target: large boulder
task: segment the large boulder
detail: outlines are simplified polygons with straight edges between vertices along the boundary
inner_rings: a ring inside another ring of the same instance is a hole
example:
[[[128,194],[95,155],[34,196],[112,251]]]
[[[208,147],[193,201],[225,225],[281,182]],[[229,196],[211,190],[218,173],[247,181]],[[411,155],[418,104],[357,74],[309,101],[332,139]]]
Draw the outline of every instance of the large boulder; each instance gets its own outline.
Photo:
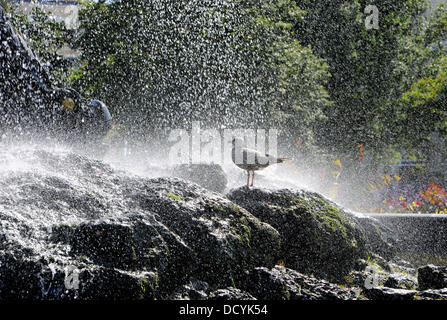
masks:
[[[318,194],[304,191],[278,190],[250,189],[242,187],[231,191],[227,196],[230,200],[239,205],[254,215],[259,219],[269,224],[279,231],[282,239],[280,257],[286,267],[332,281],[342,282],[344,277],[355,267],[358,259],[365,258],[367,253],[364,233],[354,217],[330,201]]]
[[[198,267],[198,261],[197,254],[176,234],[171,231],[163,224],[159,222],[159,218],[155,214],[147,213],[127,213],[119,217],[82,222],[78,225],[58,225],[53,227],[50,240],[55,243],[65,243],[70,247],[69,255],[76,260],[81,257],[95,265],[110,269],[116,269],[128,272],[146,273],[151,272],[155,273],[157,291],[162,295],[186,280]]]
[[[259,300],[363,300],[359,293],[351,289],[346,289],[334,284],[329,283],[328,281],[317,279],[313,277],[302,274],[294,270],[279,266],[275,266],[274,268],[270,269],[263,267],[257,268],[249,272],[242,286],[243,289],[251,294]]]
[[[231,288],[219,289],[211,293],[209,297],[209,300],[220,300],[218,301],[227,300],[255,300],[257,299],[250,294],[239,289],[229,287]]]
[[[0,115],[0,132],[7,129],[23,135],[32,129],[43,124],[44,121],[47,127],[53,122],[48,120],[54,118],[55,120],[53,106],[50,105],[52,98],[49,87],[51,86],[47,72],[25,42],[23,38],[11,24],[7,20],[2,8],[0,6]]]
[[[397,301],[413,300],[418,293],[418,291],[414,290],[403,289],[399,289],[384,287],[376,287],[374,288],[366,289],[362,292],[368,299],[373,300]]]
[[[437,289],[439,290],[430,289],[420,292],[419,292],[415,298],[415,300],[447,300],[447,288],[443,288],[445,289]]]
[[[55,299],[137,299],[166,298],[192,277],[209,284],[211,290],[230,287],[239,282],[247,271],[259,266],[272,267],[278,260],[280,237],[277,231],[227,199],[194,184],[173,178],[146,179],[113,169],[101,161],[93,160],[61,150],[36,150],[32,148],[0,151],[0,281],[0,298]]]
[[[418,282],[420,290],[433,289],[440,289],[447,288],[447,267],[441,266],[428,265],[418,269]]]
[[[204,188],[215,192],[222,193],[226,190],[227,184],[228,182],[227,177],[221,166],[218,164],[184,164],[175,166],[172,170],[172,176],[180,178],[191,182],[196,183]]]
[[[206,300],[211,293],[212,289],[208,283],[191,277],[184,284],[172,291],[168,299],[171,300]]]
[[[416,289],[417,287],[417,281],[414,277],[407,274],[395,273],[391,273],[384,283],[384,286],[387,287],[399,289]]]
[[[366,289],[362,291],[362,295],[363,295],[370,300],[393,301],[401,301],[424,300],[447,300],[447,288],[441,289],[430,289],[422,291],[398,288],[380,287],[376,287],[374,288]]]

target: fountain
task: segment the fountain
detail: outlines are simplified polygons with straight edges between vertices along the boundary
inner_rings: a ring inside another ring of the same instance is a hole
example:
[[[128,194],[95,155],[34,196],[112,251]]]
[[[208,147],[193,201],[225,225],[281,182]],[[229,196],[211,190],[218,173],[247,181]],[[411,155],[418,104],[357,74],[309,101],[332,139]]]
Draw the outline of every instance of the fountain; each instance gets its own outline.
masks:
[[[157,162],[143,153],[131,153],[126,145],[124,161],[128,161],[127,167],[118,161],[94,158],[79,152],[68,144],[31,139],[37,129],[50,130],[63,124],[63,114],[57,114],[57,99],[43,67],[9,23],[0,7],[0,113],[2,134],[22,133],[28,142],[17,143],[13,137],[1,141],[0,154],[0,299],[66,300],[167,299],[256,299],[340,300],[447,299],[444,283],[447,278],[446,268],[430,266],[416,270],[428,263],[445,265],[447,217],[435,215],[373,214],[363,215],[349,211],[319,194],[302,188],[290,179],[291,169],[286,167],[276,172],[267,170],[258,180],[259,188],[240,187],[240,174],[217,165],[189,165],[167,168],[164,154]],[[145,171],[137,169],[131,159],[141,164],[144,160],[150,162]],[[219,176],[218,182],[208,177]]]

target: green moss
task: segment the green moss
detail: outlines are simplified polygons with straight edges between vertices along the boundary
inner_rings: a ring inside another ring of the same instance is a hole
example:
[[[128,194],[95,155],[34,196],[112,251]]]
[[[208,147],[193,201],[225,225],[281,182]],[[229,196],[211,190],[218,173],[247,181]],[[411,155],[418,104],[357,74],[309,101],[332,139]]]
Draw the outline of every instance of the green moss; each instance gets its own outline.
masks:
[[[305,208],[309,210],[315,209],[316,207],[315,202],[311,199],[306,199],[300,196],[298,197],[294,197],[292,200],[292,205],[300,207]]]
[[[243,228],[244,232],[245,239],[247,242],[248,247],[250,247],[251,230],[247,225],[242,225],[242,230]]]
[[[337,220],[342,220],[342,217],[338,209],[332,206],[328,206],[327,209],[327,214],[334,218],[339,219]]]
[[[167,196],[176,201],[180,201],[179,202],[183,201],[183,197],[180,196],[170,192],[170,193],[167,194]]]
[[[295,206],[300,207],[306,210],[319,219],[322,223],[328,227],[334,232],[340,231],[345,238],[347,235],[347,229],[346,225],[347,221],[343,217],[340,212],[336,207],[327,204],[324,200],[314,196],[307,198],[300,196],[298,197],[294,197],[292,201]]]
[[[386,272],[378,263],[377,259],[373,259],[369,256],[368,255],[367,261],[368,265],[373,267],[379,272],[386,273]]]
[[[328,207],[324,208],[320,211],[316,210],[312,213],[316,214],[325,225],[332,229],[333,233],[339,231],[344,235],[342,236],[347,237],[347,229],[345,223],[346,223],[340,213],[335,207],[331,206],[326,206]]]
[[[138,284],[139,288],[139,292],[138,294],[140,299],[149,298],[155,299],[154,294],[155,291],[158,284],[158,276],[156,273],[154,274],[151,273],[151,276],[149,277],[139,279]]]
[[[381,234],[381,231],[378,225],[374,223],[373,225],[375,229],[377,234]]]
[[[354,283],[354,279],[352,275],[348,275],[344,277],[344,282],[349,285],[352,285]]]
[[[148,283],[147,279],[140,279],[138,283],[138,284],[140,288],[140,298],[144,298],[147,289]]]
[[[391,267],[392,272],[395,273],[400,273],[404,275],[411,276],[411,275],[407,270],[400,268],[397,266],[395,267]]]
[[[237,288],[236,285],[234,278],[234,277],[231,276],[230,278],[232,285],[232,286],[235,290]]]
[[[230,205],[230,206],[233,211],[238,213],[242,212],[242,208],[237,205],[233,204]]]

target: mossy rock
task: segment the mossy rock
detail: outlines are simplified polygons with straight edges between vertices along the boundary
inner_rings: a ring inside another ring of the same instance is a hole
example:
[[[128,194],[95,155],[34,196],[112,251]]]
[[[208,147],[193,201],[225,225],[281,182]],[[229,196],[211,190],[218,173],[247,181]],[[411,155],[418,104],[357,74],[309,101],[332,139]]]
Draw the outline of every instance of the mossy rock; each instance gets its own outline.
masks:
[[[80,286],[78,294],[81,299],[86,300],[152,300],[156,297],[158,282],[157,274],[152,272],[131,272],[114,269],[99,267],[92,270],[83,270],[79,276]]]
[[[109,269],[119,269],[128,272],[155,272],[160,280],[159,294],[163,295],[182,283],[198,267],[196,253],[183,242],[179,237],[158,221],[154,214],[129,213],[119,217],[90,222],[84,222],[77,226],[71,226],[63,225],[53,228],[50,239],[55,242],[63,242],[70,245],[70,253],[73,258],[80,260],[86,260],[96,265]]]
[[[242,276],[246,270],[259,266],[271,267],[277,262],[280,244],[280,237],[278,231],[268,224],[262,222],[244,209],[225,198],[198,186],[175,178],[152,179],[150,184],[139,188],[148,190],[147,195],[138,198],[138,210],[155,212],[158,220],[162,223],[171,231],[180,236],[183,241],[196,254],[198,267],[194,274],[194,276],[211,284],[221,286],[230,286]]]
[[[365,237],[361,227],[357,224],[356,219],[333,203],[318,194],[304,191],[278,190],[249,189],[244,187],[231,191],[228,196],[230,200],[244,208],[262,221],[269,224],[279,231],[282,243],[280,252],[281,259],[287,267],[309,274],[332,281],[341,281],[354,267],[357,260],[366,257]]]

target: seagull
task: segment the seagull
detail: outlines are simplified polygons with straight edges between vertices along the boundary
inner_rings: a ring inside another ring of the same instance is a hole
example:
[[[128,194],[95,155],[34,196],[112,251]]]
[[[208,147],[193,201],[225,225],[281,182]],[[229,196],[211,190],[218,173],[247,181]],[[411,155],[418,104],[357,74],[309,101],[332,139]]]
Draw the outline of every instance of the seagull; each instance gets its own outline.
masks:
[[[254,186],[254,179],[255,171],[264,169],[272,164],[278,163],[282,163],[288,160],[287,158],[279,158],[266,154],[260,152],[252,149],[244,148],[244,140],[240,138],[233,138],[232,143],[232,161],[240,168],[247,171],[247,187]],[[252,181],[250,186],[250,172],[252,172]]]

